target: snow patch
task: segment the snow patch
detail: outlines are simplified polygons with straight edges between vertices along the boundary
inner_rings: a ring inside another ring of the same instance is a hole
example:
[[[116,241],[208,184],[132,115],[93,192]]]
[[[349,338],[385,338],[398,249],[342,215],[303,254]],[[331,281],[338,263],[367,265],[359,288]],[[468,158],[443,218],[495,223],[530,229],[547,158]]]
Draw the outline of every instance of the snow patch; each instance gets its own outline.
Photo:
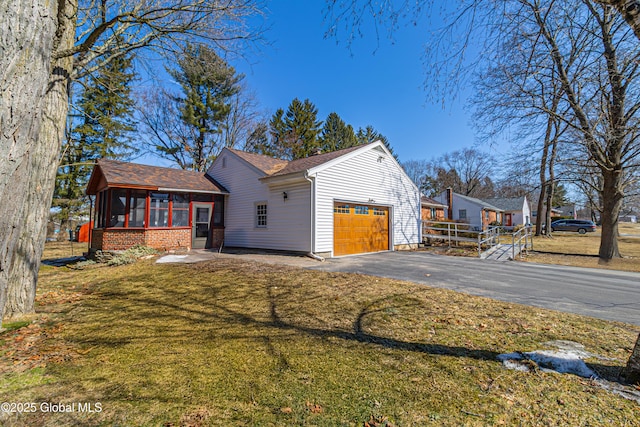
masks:
[[[185,261],[183,260],[189,256],[187,255],[165,255],[157,260],[156,263],[179,263]]]
[[[530,352],[519,352],[502,354],[497,357],[503,364],[507,368],[525,372],[529,372],[538,369],[544,372],[552,372],[573,374],[581,377],[588,378],[597,379],[598,375],[585,364],[582,359],[595,356],[587,352],[581,344],[568,341],[557,341],[553,342],[545,343],[546,345],[556,347],[556,350],[538,350]]]

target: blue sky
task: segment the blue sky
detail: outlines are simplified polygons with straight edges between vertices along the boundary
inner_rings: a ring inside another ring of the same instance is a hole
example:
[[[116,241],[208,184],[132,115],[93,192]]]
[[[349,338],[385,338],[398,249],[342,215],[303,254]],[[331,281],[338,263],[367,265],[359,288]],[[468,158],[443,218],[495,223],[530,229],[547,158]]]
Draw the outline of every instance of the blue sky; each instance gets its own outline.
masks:
[[[248,86],[256,94],[258,102],[269,116],[278,108],[286,109],[294,97],[311,100],[318,107],[318,118],[324,120],[329,113],[334,111],[355,128],[371,125],[387,137],[401,161],[413,159],[426,159],[473,145],[475,141],[469,115],[463,108],[464,99],[448,102],[447,106],[429,104],[424,87],[424,65],[421,58],[424,43],[428,33],[426,26],[402,26],[393,36],[393,43],[383,29],[377,38],[373,26],[364,29],[363,38],[357,39],[349,50],[345,39],[325,39],[327,25],[323,22],[325,0],[285,1],[281,0],[268,1],[269,10],[265,19],[268,30],[264,36],[268,43],[256,55],[232,63],[237,70],[245,74]]]

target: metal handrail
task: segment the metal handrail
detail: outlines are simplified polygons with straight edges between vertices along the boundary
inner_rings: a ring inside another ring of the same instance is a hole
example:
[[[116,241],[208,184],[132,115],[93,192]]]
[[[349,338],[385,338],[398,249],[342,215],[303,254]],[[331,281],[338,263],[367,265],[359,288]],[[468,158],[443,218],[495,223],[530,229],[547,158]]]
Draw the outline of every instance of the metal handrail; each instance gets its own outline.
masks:
[[[469,228],[470,224],[442,221],[423,221],[423,235],[427,231],[431,231],[446,232],[446,235],[437,235],[429,234],[429,238],[439,238],[442,240],[447,240],[450,248],[452,241],[476,241],[478,248],[478,256],[482,255],[482,246],[487,247],[487,251],[500,243],[500,239],[502,227],[498,226],[489,227],[486,231],[477,231]],[[512,250],[512,259],[514,259],[516,253],[515,248],[518,244],[518,254],[523,251],[533,250],[532,230],[532,226],[526,226],[511,234]],[[476,239],[465,237],[461,237],[458,233],[473,234],[477,234]]]
[[[515,250],[516,244],[518,244],[519,254],[524,250],[527,254],[529,249],[533,250],[532,227],[530,226],[526,226],[515,232],[512,235],[512,259],[515,259]],[[524,247],[522,243],[524,239]]]

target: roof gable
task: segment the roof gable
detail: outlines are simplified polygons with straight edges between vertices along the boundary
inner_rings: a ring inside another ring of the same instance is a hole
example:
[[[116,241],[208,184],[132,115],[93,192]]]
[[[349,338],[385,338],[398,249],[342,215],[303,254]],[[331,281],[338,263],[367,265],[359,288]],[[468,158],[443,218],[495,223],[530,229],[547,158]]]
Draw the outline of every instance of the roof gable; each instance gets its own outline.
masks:
[[[135,188],[154,190],[212,193],[227,194],[226,190],[212,178],[204,173],[179,169],[145,165],[113,160],[99,159],[92,172],[86,192],[91,195],[103,189],[102,186],[108,187]]]

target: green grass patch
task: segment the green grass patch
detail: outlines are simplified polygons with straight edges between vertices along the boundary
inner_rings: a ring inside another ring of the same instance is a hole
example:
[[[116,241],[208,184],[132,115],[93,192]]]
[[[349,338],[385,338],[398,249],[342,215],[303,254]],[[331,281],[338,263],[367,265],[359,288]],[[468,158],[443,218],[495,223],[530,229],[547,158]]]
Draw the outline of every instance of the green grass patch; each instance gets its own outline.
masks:
[[[0,338],[2,333],[7,333],[21,328],[27,326],[32,322],[28,321],[16,321],[14,322],[2,323],[2,327],[0,330]]]
[[[633,326],[496,301],[398,281],[353,274],[316,272],[286,267],[223,259],[195,265],[158,265],[148,261],[117,267],[94,266],[81,271],[62,268],[42,272],[39,292],[84,293],[81,299],[42,300],[42,306],[57,334],[49,334],[42,348],[62,343],[74,357],[56,359],[31,383],[26,377],[14,376],[9,390],[6,377],[0,384],[1,401],[101,402],[101,413],[56,413],[25,415],[4,420],[5,425],[188,425],[363,426],[366,421],[396,425],[638,425],[639,405],[606,391],[585,378],[540,372],[526,373],[507,370],[495,358],[500,353],[537,350],[547,341],[565,339],[583,343],[588,351],[610,359],[589,361],[591,367],[611,377],[624,366],[640,329]]]

